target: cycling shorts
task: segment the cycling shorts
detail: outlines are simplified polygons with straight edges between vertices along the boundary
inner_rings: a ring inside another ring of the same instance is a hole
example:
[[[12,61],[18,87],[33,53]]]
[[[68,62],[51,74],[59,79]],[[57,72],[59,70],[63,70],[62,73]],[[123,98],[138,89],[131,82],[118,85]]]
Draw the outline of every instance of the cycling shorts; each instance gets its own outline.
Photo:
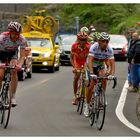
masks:
[[[6,63],[4,62],[7,61],[8,58],[9,63],[11,59],[18,59],[17,55],[18,57],[18,51],[8,52],[3,51],[3,53],[1,50],[0,55],[0,60],[2,63]]]
[[[94,72],[95,75],[99,75],[99,71],[102,70],[106,69],[105,68],[105,66],[104,65],[100,65],[98,66],[93,68]],[[88,69],[86,71],[86,80],[90,80],[90,73]]]

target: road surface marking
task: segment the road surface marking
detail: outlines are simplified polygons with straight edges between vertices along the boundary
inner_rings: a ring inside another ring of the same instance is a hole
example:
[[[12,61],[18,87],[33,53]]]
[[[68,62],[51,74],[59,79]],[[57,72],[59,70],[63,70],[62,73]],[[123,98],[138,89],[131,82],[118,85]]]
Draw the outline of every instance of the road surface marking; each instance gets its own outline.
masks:
[[[140,133],[140,129],[139,128],[135,126],[127,120],[123,114],[123,110],[126,98],[127,94],[128,81],[126,79],[126,81],[123,88],[122,92],[120,96],[120,98],[118,102],[118,104],[116,108],[116,114],[120,121],[126,125],[126,126],[135,131],[139,133]]]

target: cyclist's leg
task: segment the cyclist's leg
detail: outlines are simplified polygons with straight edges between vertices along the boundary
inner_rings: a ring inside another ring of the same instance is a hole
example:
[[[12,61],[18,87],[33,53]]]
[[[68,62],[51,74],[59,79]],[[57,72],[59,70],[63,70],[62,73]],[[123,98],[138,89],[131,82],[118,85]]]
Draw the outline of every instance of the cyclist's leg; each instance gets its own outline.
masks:
[[[87,89],[87,103],[90,103],[92,96],[92,92],[94,89],[94,83],[95,85],[94,80],[91,79],[90,82],[90,84],[88,88]],[[97,75],[98,75],[98,67],[94,67],[93,70],[94,68],[94,74]]]
[[[85,105],[84,114],[87,118],[89,115],[89,105],[91,101],[92,95],[92,93],[94,89],[94,80],[92,79],[90,79],[90,84],[89,85],[86,89],[87,89],[86,96],[86,100]],[[94,74],[98,75],[97,74],[97,70],[94,66],[93,70],[94,68]],[[89,77],[90,78],[90,74]]]
[[[15,98],[17,86],[18,83],[17,70],[13,69],[15,70],[12,70],[11,77],[10,92],[13,103],[14,104],[16,104]],[[11,59],[10,64],[15,65],[17,65],[17,60],[15,59]]]
[[[78,81],[80,77],[80,73],[74,73],[74,79],[73,83],[74,97],[72,103],[72,104],[76,104],[76,95],[78,87]]]
[[[88,104],[90,103],[92,95],[92,92],[94,88],[94,81],[92,80],[91,79],[89,87],[87,87],[87,91],[86,100]]]
[[[1,92],[2,82],[2,81],[4,77],[4,69],[0,69],[0,90]]]

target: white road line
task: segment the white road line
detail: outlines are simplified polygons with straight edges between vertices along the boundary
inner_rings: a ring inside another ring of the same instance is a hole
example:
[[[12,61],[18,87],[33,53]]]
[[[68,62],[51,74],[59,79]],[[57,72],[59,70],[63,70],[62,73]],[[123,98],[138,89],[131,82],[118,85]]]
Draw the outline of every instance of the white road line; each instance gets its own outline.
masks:
[[[118,104],[116,108],[116,114],[120,121],[128,127],[133,130],[139,133],[140,133],[140,129],[139,128],[135,126],[126,119],[123,113],[123,110],[126,98],[127,94],[128,81],[126,81],[123,88],[120,98],[118,102]]]

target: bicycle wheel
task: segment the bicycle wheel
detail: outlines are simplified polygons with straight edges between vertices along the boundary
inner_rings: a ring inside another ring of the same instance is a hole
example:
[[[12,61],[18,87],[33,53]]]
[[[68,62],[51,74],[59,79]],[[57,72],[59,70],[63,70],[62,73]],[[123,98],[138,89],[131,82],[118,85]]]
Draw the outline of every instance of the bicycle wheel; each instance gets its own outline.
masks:
[[[89,120],[90,126],[93,126],[95,118],[95,107],[96,101],[96,97],[92,97],[91,102],[89,106],[89,112],[90,116],[89,114]]]
[[[7,128],[9,121],[11,109],[11,97],[8,92],[6,92],[2,94],[2,104],[1,115],[2,113],[1,124],[2,124],[4,128]]]
[[[79,114],[81,115],[83,111],[83,108],[85,96],[85,87],[82,86],[81,88],[82,88],[80,91],[80,96],[78,100],[78,103],[77,112],[81,113]]]
[[[77,92],[76,97],[77,95],[77,112],[79,112],[80,108],[80,104],[79,104],[81,93],[80,91],[81,87],[81,86],[79,86]]]
[[[103,89],[99,92],[99,94],[96,99],[96,110],[95,114],[96,118],[96,127],[99,129],[97,130],[101,130],[103,128],[105,117],[106,110],[106,106],[105,102],[106,104],[105,93]]]

